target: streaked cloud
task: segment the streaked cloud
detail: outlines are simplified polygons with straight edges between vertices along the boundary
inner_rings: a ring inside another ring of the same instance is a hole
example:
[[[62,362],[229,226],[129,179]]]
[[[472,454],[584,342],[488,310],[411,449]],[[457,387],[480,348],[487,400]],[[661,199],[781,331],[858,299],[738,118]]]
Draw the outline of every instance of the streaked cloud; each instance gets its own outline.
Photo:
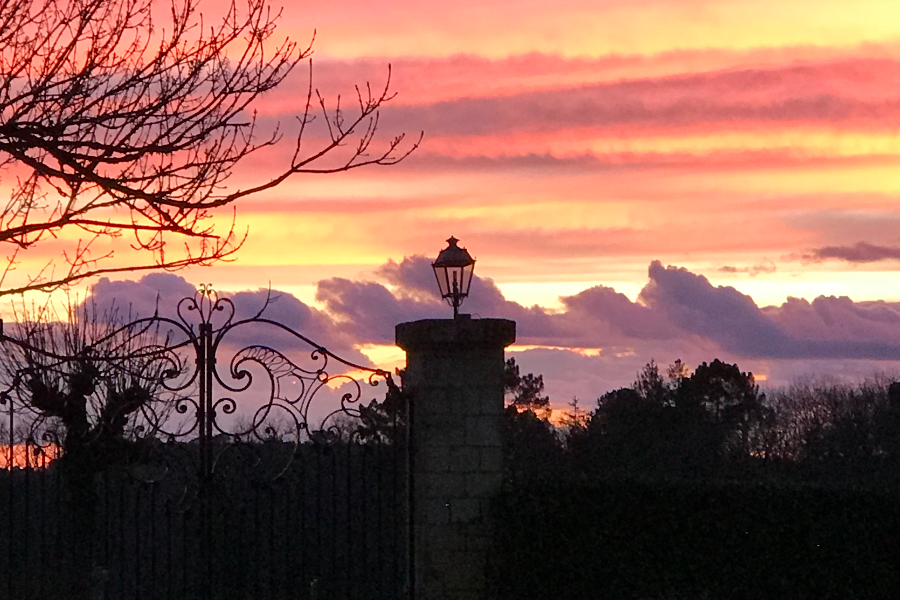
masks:
[[[718,269],[721,273],[735,274],[742,273],[748,274],[752,277],[755,277],[761,274],[771,274],[776,272],[777,268],[775,264],[770,262],[771,263],[754,265],[747,267],[739,267],[728,265],[723,266]]]
[[[900,260],[900,247],[876,245],[864,242],[859,242],[849,246],[826,246],[813,249],[810,253],[802,255],[804,260],[813,261],[821,261],[833,259],[856,263],[867,263],[888,260]]]

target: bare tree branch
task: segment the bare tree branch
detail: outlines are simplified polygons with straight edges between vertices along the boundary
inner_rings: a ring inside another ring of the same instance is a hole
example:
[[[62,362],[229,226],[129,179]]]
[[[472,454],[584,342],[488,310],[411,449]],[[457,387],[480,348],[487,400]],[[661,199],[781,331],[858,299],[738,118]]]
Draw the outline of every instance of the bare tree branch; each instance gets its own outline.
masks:
[[[254,108],[259,97],[282,83],[300,62],[309,60],[313,48],[274,38],[279,15],[262,0],[244,0],[231,4],[220,19],[211,23],[198,11],[198,0],[166,0],[167,13],[160,19],[157,0],[1,0],[0,5],[0,185],[9,189],[7,202],[0,204],[0,244],[12,245],[0,284],[0,295],[64,287],[85,278],[109,273],[203,265],[233,257],[247,235],[235,236],[234,221],[228,231],[217,231],[211,220],[214,210],[277,186],[295,174],[328,174],[371,165],[394,165],[418,147],[421,140],[408,141],[402,133],[374,149],[381,107],[391,100],[390,69],[382,91],[358,87],[356,108],[347,113],[338,99],[332,109],[314,86],[310,62],[308,94],[298,116],[299,130],[288,160],[270,179],[236,190],[226,187],[236,167],[248,157],[281,141],[283,134],[278,125],[263,133]],[[22,283],[10,284],[8,276],[29,251],[65,232],[81,232],[73,248]],[[114,264],[113,253],[91,254],[94,241],[131,235],[131,249],[147,252],[148,260]],[[319,110],[326,139],[303,144]]]

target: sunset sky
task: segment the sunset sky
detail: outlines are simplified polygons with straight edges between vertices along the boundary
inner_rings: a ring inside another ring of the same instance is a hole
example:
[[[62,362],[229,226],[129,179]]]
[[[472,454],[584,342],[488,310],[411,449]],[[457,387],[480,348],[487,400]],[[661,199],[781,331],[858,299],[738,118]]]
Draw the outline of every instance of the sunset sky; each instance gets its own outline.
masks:
[[[383,85],[390,64],[395,97],[382,113],[380,139],[425,131],[421,147],[401,165],[337,175],[297,177],[266,195],[238,204],[238,226],[249,228],[249,237],[236,262],[177,274],[191,284],[210,282],[226,292],[270,287],[286,293],[281,306],[293,326],[314,329],[322,344],[364,353],[381,367],[399,365],[403,354],[391,345],[396,322],[452,314],[435,299],[430,263],[452,233],[477,259],[477,282],[463,312],[517,320],[520,345],[511,349],[524,370],[544,373],[549,395],[560,405],[577,395],[586,405],[607,390],[629,383],[648,359],[665,365],[680,357],[691,366],[718,357],[753,371],[764,385],[781,385],[808,374],[855,379],[879,372],[900,373],[900,3],[894,0],[527,0],[389,1],[296,2],[284,8],[279,32],[305,43],[315,31],[314,84],[327,96],[352,95],[354,84]],[[289,127],[305,100],[306,74],[301,70],[259,104],[260,116]],[[123,300],[154,297],[154,290],[184,289],[176,275],[165,275],[98,288]],[[256,161],[253,172],[265,172],[267,161]]]

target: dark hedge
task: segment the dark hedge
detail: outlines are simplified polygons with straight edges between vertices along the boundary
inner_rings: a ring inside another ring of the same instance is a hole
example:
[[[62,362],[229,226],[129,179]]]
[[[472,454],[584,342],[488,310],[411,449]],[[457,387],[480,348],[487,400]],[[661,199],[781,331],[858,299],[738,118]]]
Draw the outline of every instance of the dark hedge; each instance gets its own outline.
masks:
[[[493,595],[497,600],[630,599],[827,600],[899,598],[900,594],[900,497],[898,491],[685,482],[596,481],[587,483],[556,482],[528,485],[504,492],[496,501],[496,545],[492,567]]]

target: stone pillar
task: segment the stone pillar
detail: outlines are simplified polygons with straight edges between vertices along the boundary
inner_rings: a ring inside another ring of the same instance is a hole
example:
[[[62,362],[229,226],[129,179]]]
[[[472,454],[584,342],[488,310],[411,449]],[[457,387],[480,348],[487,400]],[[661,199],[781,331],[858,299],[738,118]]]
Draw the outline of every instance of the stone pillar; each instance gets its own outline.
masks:
[[[482,600],[485,595],[485,570],[492,533],[488,517],[490,502],[500,488],[502,480],[501,426],[504,403],[504,348],[515,341],[515,322],[502,319],[474,319],[461,317],[453,320],[425,320],[400,324],[396,328],[396,344],[408,353],[403,387],[411,394],[411,424],[413,491],[413,572],[416,600]]]

